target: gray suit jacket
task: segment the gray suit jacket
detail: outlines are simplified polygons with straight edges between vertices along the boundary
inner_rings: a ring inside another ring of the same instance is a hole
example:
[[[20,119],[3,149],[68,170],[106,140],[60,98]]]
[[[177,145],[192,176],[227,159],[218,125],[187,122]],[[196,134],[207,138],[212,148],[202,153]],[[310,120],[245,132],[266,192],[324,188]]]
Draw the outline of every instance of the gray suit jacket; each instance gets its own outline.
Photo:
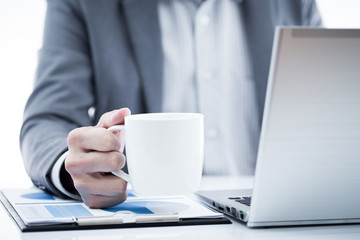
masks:
[[[104,112],[128,106],[133,113],[152,112],[161,112],[162,92],[162,72],[163,62],[161,36],[157,11],[157,1],[153,0],[49,0],[46,18],[43,45],[39,53],[39,60],[34,89],[25,108],[23,125],[21,130],[20,143],[25,167],[34,184],[39,187],[59,196],[64,196],[53,186],[49,175],[55,161],[67,149],[66,136],[72,129],[82,126],[94,125]],[[259,108],[263,109],[274,30],[277,25],[319,25],[321,21],[313,0],[245,0],[239,5],[241,13],[244,15],[246,36],[248,42],[256,85]],[[92,106],[95,110],[95,117],[89,117],[88,111]]]

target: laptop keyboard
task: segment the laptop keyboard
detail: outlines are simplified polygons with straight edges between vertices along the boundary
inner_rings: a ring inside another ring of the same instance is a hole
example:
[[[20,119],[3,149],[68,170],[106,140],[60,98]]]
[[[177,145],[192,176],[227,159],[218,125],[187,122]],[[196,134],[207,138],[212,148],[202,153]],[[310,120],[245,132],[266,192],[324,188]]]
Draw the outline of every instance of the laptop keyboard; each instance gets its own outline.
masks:
[[[251,196],[247,197],[228,197],[229,200],[233,200],[242,204],[246,204],[244,205],[249,206],[251,205]]]

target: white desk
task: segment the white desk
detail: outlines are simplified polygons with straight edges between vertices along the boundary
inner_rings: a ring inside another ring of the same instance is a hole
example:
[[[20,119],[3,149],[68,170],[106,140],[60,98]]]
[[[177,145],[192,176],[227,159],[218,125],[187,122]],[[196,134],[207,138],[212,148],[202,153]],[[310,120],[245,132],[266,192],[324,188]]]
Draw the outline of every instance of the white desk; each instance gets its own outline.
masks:
[[[0,233],[1,239],[22,240],[95,240],[99,239],[104,240],[133,239],[194,239],[199,240],[203,239],[210,240],[235,239],[239,240],[246,239],[264,239],[268,240],[275,239],[279,240],[304,239],[360,239],[360,225],[344,225],[311,227],[298,227],[259,229],[249,229],[243,224],[233,220],[233,224],[217,225],[186,226],[182,227],[164,227],[142,228],[119,229],[97,230],[63,231],[43,232],[21,233],[17,226],[2,207],[0,207]],[[252,178],[240,178],[208,177],[203,179],[201,189],[220,189],[242,187],[252,187]]]

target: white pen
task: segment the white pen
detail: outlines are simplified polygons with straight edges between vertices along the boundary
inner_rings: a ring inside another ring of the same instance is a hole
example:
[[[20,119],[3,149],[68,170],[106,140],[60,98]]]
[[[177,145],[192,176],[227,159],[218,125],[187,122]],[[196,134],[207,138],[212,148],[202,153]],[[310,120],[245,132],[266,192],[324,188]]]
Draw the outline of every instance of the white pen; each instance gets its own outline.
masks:
[[[112,215],[106,216],[83,217],[73,217],[74,222],[76,222],[79,226],[98,225],[123,224],[130,223],[144,223],[167,222],[179,222],[179,214],[136,214],[132,212],[128,211],[120,211]]]

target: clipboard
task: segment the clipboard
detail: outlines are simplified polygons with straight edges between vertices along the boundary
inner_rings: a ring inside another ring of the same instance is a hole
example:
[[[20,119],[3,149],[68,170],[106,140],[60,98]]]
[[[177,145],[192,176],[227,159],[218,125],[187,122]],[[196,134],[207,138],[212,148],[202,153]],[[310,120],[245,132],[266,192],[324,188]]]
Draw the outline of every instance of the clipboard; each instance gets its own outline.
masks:
[[[179,214],[170,213],[168,214],[141,214],[128,211],[119,211],[107,216],[90,216],[80,217],[74,216],[70,219],[65,221],[62,220],[50,222],[37,222],[28,224],[18,212],[14,206],[15,204],[7,198],[3,191],[0,191],[0,199],[5,209],[18,226],[22,232],[45,231],[72,230],[106,229],[115,228],[153,227],[170,226],[202,225],[209,224],[231,224],[231,221],[221,214],[216,214],[213,216],[183,217]],[[202,206],[210,211],[212,210],[202,205]]]

